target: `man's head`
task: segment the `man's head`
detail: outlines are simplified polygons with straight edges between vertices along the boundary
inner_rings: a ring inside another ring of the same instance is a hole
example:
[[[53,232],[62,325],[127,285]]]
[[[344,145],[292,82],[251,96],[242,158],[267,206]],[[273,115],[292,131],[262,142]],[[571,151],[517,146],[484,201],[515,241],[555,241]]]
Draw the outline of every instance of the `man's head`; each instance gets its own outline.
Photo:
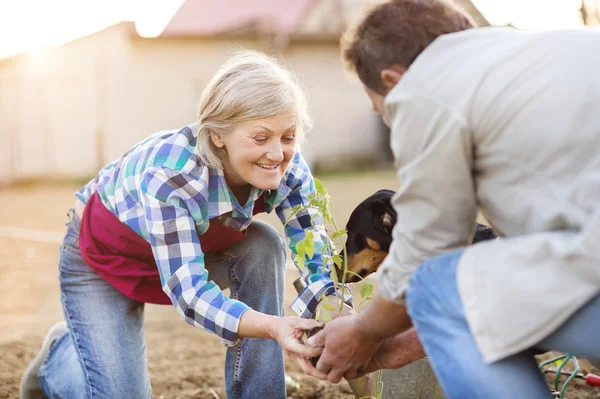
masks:
[[[427,47],[440,35],[466,30],[475,26],[471,18],[449,1],[443,0],[391,0],[377,6],[367,13],[355,29],[347,31],[341,42],[341,49],[348,68],[357,74],[371,100],[376,111],[380,113],[387,124],[383,104],[384,98],[398,82],[404,73],[421,53]]]

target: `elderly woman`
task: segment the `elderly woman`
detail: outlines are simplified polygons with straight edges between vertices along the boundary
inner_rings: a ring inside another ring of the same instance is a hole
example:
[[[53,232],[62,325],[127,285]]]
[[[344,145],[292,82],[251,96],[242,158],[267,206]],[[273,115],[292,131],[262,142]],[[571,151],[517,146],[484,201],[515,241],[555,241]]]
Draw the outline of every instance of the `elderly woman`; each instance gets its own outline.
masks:
[[[186,322],[217,335],[226,346],[226,389],[228,398],[285,398],[283,350],[301,360],[321,352],[303,345],[300,339],[304,331],[320,325],[317,321],[283,316],[284,294],[285,244],[273,227],[251,219],[254,214],[274,211],[283,223],[291,251],[308,230],[314,231],[315,256],[307,260],[303,275],[308,285],[292,306],[303,317],[311,317],[322,294],[333,290],[328,265],[323,265],[321,250],[327,240],[320,215],[304,211],[294,214],[293,207],[308,202],[307,198],[314,190],[313,178],[298,148],[309,122],[305,95],[289,72],[272,59],[254,52],[240,52],[225,63],[202,93],[197,123],[177,130],[159,132],[138,143],[118,160],[108,165],[76,194],[77,199],[61,249],[59,269],[62,305],[66,322],[57,324],[49,331],[41,351],[23,376],[21,397],[32,397],[42,392],[50,398],[151,398],[143,330],[144,303],[173,304]],[[231,297],[224,296],[221,289],[230,287]]]

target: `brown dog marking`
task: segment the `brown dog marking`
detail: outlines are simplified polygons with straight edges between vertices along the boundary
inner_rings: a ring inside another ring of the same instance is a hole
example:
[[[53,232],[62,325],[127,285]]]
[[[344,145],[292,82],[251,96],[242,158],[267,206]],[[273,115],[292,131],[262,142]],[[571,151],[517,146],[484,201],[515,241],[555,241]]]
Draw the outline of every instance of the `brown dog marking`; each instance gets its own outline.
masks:
[[[348,270],[364,278],[368,275],[376,271],[387,255],[387,252],[381,250],[379,244],[375,241],[369,238],[366,238],[367,247],[366,247],[361,251],[348,257]],[[360,281],[360,278],[353,274],[349,273],[346,278],[347,283]],[[341,279],[341,272],[337,274]]]
[[[371,249],[378,251],[382,250],[381,249],[381,247],[379,243],[367,237],[366,240],[367,246]]]

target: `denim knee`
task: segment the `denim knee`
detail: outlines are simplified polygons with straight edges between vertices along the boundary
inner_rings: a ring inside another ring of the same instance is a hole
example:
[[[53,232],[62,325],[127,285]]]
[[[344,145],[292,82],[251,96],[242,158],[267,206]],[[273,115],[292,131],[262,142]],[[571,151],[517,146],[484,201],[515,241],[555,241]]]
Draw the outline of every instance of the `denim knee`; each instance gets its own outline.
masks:
[[[276,263],[285,262],[286,254],[285,244],[282,237],[278,231],[270,225],[270,224],[254,220],[248,228],[248,234],[247,238],[250,247],[246,255],[255,254],[266,260],[272,260]]]
[[[424,262],[416,269],[409,281],[406,293],[406,302],[407,310],[411,318],[427,317],[433,314],[452,314],[456,316],[462,314],[462,304],[459,299],[456,277],[458,263],[464,251],[461,249],[450,253],[435,257]]]
[[[428,306],[427,301],[427,296],[425,292],[425,288],[427,285],[427,278],[422,276],[425,264],[421,264],[415,271],[411,277],[406,291],[405,300],[407,311],[412,320],[419,317],[423,313],[430,313],[426,310]]]

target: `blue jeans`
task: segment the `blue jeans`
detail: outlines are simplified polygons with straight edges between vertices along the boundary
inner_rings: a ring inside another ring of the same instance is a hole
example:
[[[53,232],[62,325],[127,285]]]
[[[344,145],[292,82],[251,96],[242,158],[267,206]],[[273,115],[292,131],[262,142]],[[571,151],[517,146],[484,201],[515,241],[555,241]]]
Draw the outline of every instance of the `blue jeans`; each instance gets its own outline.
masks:
[[[600,340],[598,335],[600,323],[600,295],[590,301],[547,338],[538,343],[534,349],[522,352],[490,364],[485,364],[468,326],[457,287],[457,266],[462,254],[463,249],[431,259],[423,263],[416,271],[410,281],[406,296],[407,309],[417,333],[437,377],[448,399],[468,399],[523,398],[532,399],[553,397],[546,385],[533,356],[534,350],[548,351],[553,350],[570,353],[587,358],[595,362],[600,360]]]
[[[151,397],[151,388],[147,365],[143,326],[144,304],[130,299],[119,292],[87,266],[78,247],[79,223],[77,216],[72,216],[60,252],[59,274],[63,312],[70,332],[54,342],[47,359],[38,374],[41,386],[48,398],[102,398],[111,399]],[[205,262],[210,278],[222,288],[229,287],[232,296],[259,312],[282,316],[284,310],[285,246],[279,233],[268,224],[254,221],[248,229],[247,237],[230,248],[205,254]],[[227,349],[225,375],[227,396],[232,399],[249,398],[286,398],[283,353],[277,342],[265,339],[243,339],[239,345]]]

